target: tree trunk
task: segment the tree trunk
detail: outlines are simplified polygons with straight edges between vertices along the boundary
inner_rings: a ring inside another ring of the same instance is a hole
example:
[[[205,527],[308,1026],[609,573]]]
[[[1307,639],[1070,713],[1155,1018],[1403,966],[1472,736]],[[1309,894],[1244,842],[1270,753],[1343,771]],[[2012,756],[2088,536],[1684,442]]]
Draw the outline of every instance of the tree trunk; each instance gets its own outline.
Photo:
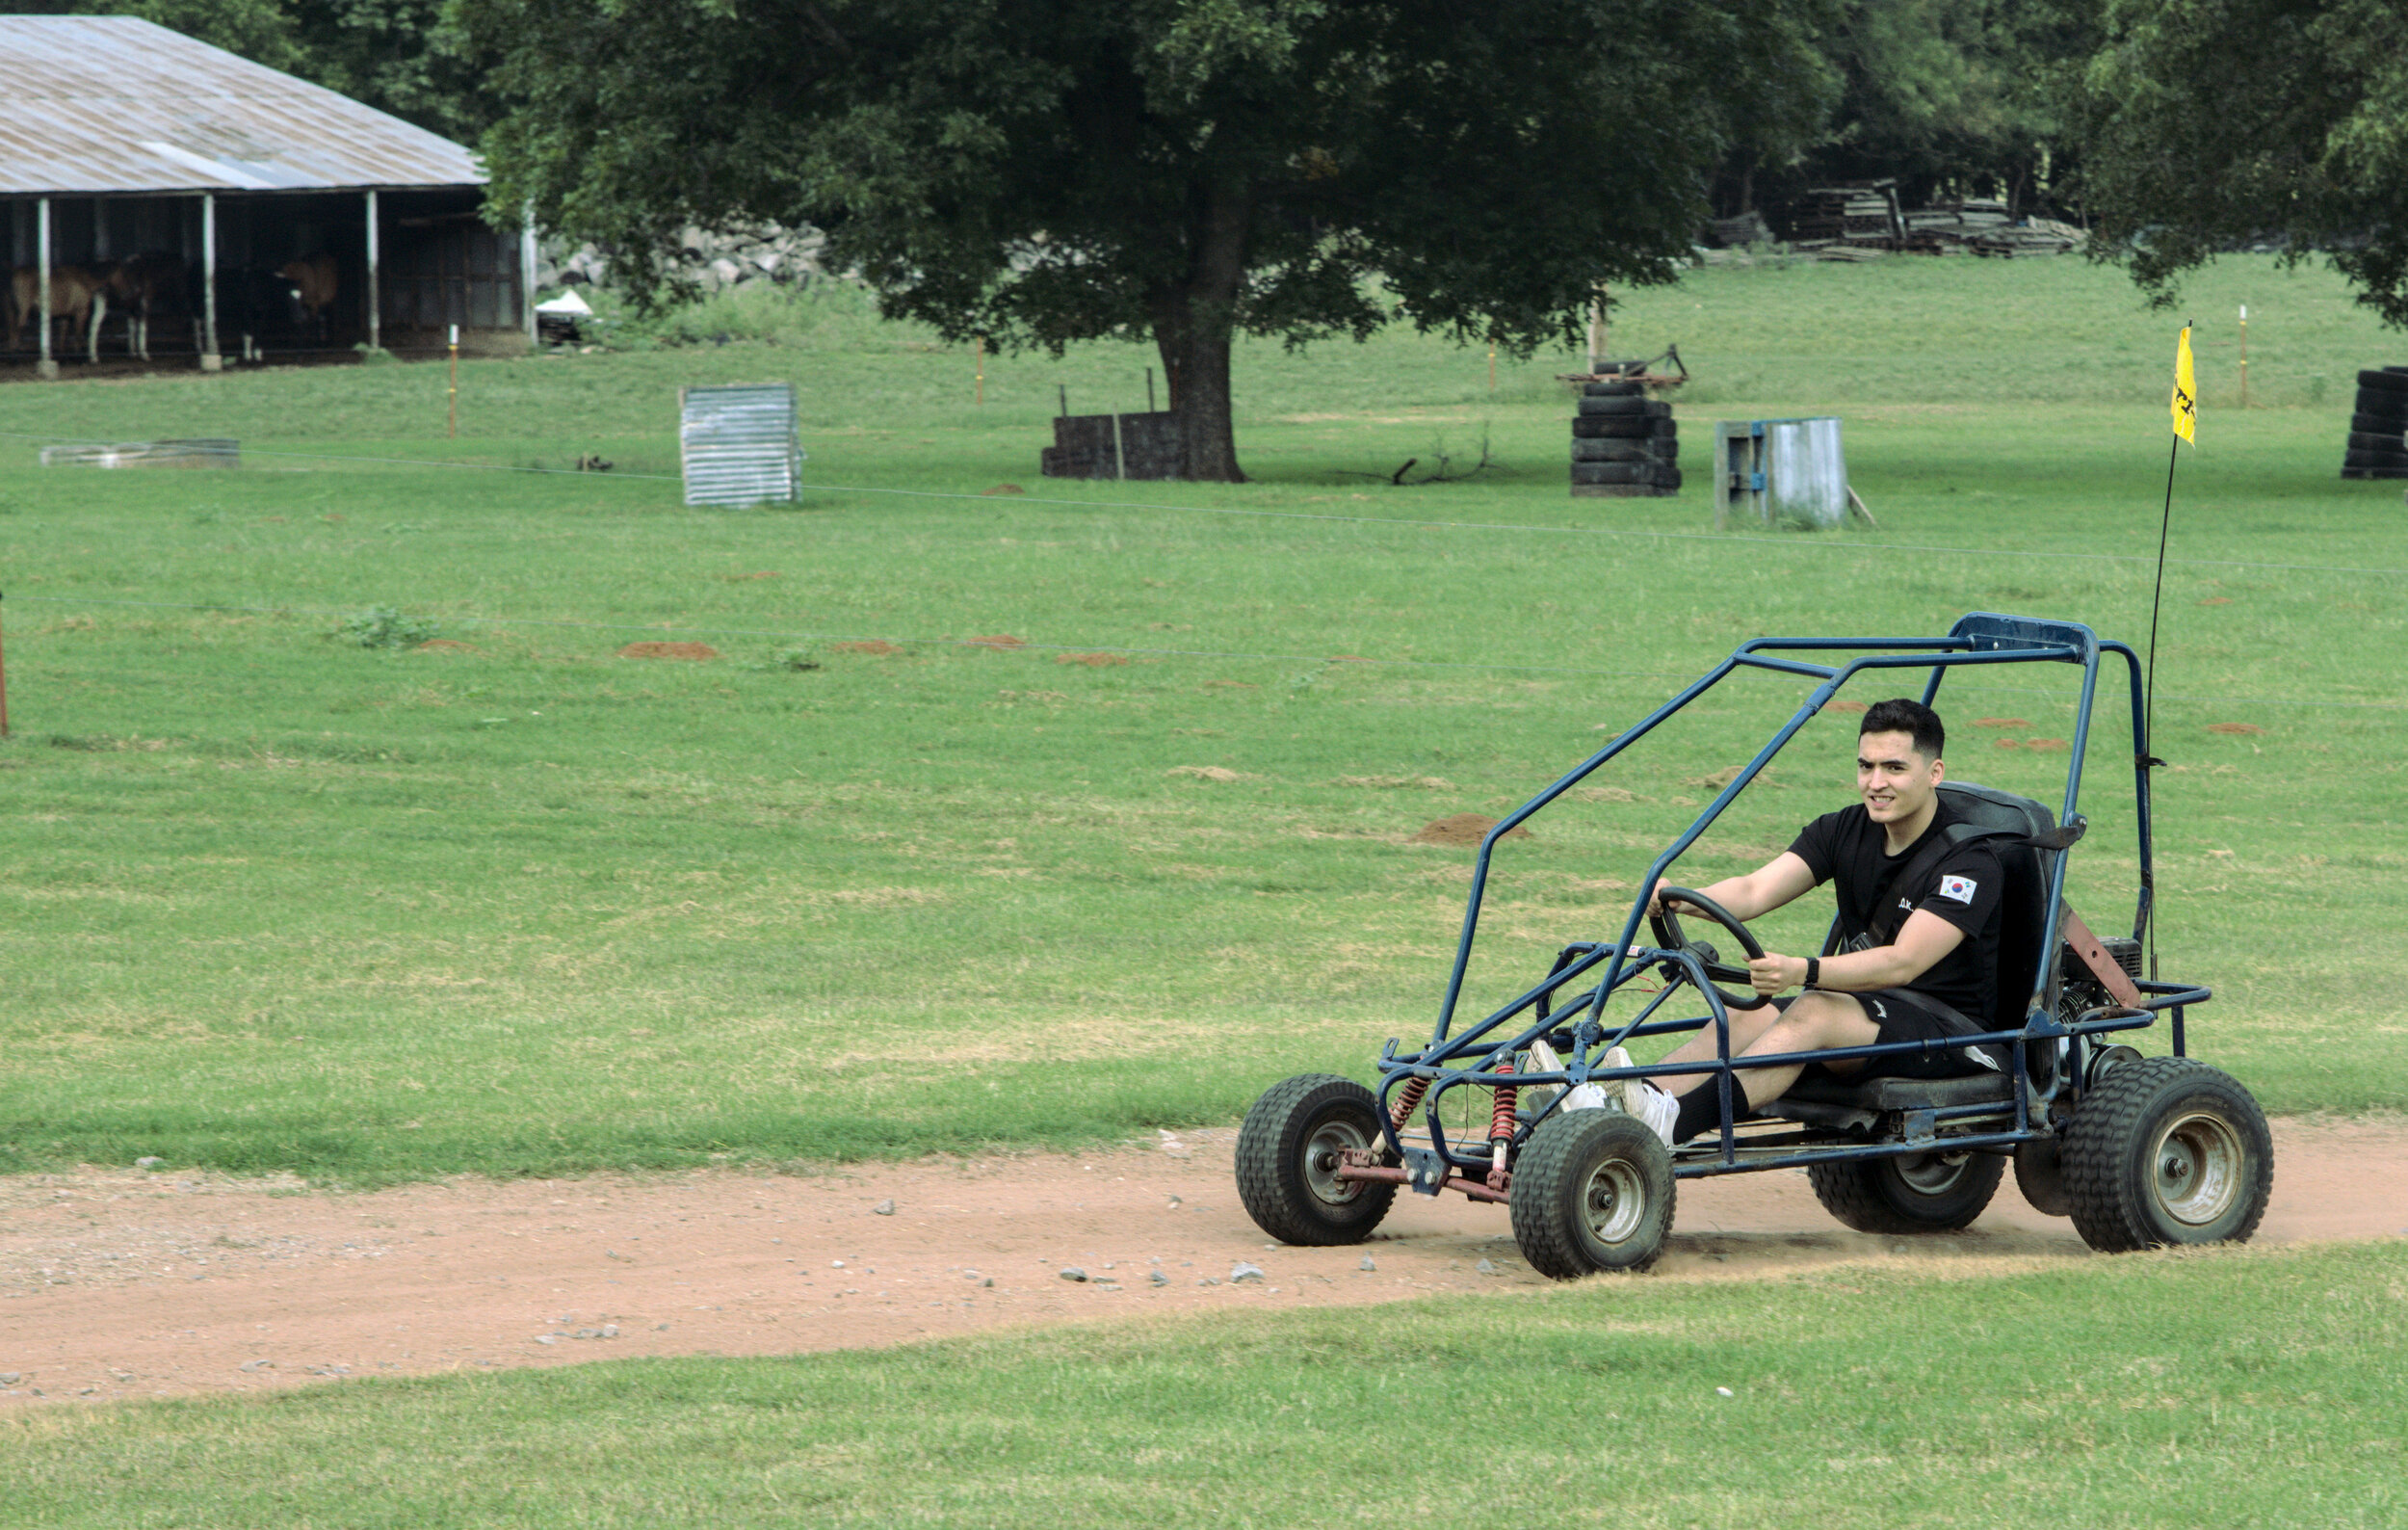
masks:
[[[1251,209],[1242,188],[1217,187],[1209,196],[1191,241],[1193,253],[1186,280],[1153,295],[1154,332],[1164,365],[1182,450],[1182,478],[1191,482],[1244,482],[1235,454],[1230,368],[1237,299],[1244,270],[1244,247]]]

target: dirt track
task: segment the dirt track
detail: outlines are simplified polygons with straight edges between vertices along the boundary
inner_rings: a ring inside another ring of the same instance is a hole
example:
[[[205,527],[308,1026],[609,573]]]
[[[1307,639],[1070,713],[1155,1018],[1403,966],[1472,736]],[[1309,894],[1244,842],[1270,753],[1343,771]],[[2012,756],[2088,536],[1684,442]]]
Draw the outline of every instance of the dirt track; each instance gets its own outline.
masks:
[[[1405,1195],[1372,1244],[1343,1250],[1270,1249],[1238,1205],[1229,1168],[1234,1132],[1212,1130],[1160,1146],[1073,1158],[1039,1154],[970,1163],[874,1166],[809,1178],[714,1172],[671,1178],[448,1183],[356,1195],[320,1195],[241,1181],[98,1170],[0,1183],[0,1406],[222,1392],[351,1376],[554,1364],[634,1355],[757,1355],[877,1346],[1006,1325],[1059,1323],[1162,1310],[1371,1304],[1434,1291],[1544,1283],[1518,1260],[1503,1209]],[[2007,1187],[1966,1233],[1906,1242],[1840,1230],[1794,1171],[1685,1184],[1662,1279],[1748,1279],[1815,1264],[1870,1259],[1967,1274],[2093,1257],[2062,1221],[2035,1214]],[[2351,1240],[2408,1234],[2408,1128],[2276,1121],[2277,1183],[2261,1242]],[[1237,1260],[1262,1266],[1264,1280],[1229,1283]],[[1063,1266],[1083,1267],[1087,1282],[1061,1279]]]

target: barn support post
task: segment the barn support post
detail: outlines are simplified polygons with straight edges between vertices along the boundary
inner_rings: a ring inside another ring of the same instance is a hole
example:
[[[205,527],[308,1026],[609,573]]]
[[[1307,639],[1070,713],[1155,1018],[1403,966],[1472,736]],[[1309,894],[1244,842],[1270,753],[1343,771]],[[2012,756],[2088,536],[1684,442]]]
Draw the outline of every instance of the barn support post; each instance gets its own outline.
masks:
[[[39,329],[38,375],[46,379],[56,378],[60,371],[53,352],[52,225],[51,198],[42,196],[38,202],[37,264],[38,303]]]
[[[539,348],[538,325],[535,309],[535,296],[537,256],[537,241],[534,205],[531,199],[523,208],[520,256],[521,262],[520,282],[522,305],[522,322],[531,353]]]
[[[372,353],[381,349],[379,194],[375,189],[365,192],[365,229],[368,345]]]
[[[214,193],[204,192],[201,197],[202,217],[203,313],[203,345],[199,367],[205,372],[222,371],[222,357],[219,343],[217,287],[217,222]]]

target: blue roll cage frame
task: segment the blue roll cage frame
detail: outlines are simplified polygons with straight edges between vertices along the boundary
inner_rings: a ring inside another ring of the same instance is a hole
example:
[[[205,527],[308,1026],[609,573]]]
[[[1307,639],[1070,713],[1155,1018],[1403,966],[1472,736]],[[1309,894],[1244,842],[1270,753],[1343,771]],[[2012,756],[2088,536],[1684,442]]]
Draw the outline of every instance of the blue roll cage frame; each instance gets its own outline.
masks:
[[[1730,1054],[1729,1015],[1701,960],[1689,951],[1634,945],[1647,904],[1670,868],[1849,678],[1870,671],[1930,669],[1922,700],[1930,705],[1951,669],[2064,662],[2081,667],[2080,698],[2059,824],[2080,831],[2080,789],[2103,654],[2122,657],[2130,680],[2139,874],[2132,937],[2144,939],[2153,911],[2152,767],[2142,665],[2133,649],[2078,623],[1979,612],[1963,616],[1944,638],[1758,638],[1742,644],[1721,663],[1491,828],[1479,845],[1460,936],[1436,1026],[1426,1047],[1404,1054],[1391,1039],[1378,1060],[1382,1129],[1388,1149],[1411,1167],[1412,1187],[1434,1196],[1456,1171],[1475,1180],[1490,1169],[1490,1144],[1478,1135],[1461,1148],[1448,1143],[1438,1108],[1443,1095],[1459,1087],[1567,1085],[1536,1117],[1516,1123],[1515,1154],[1574,1086],[1666,1072],[1714,1074],[1722,1107],[1719,1138],[1677,1149],[1674,1174],[1688,1177],[1933,1151],[2001,1150],[2054,1134],[2049,1109],[2067,1087],[2079,1087],[2093,1037],[2152,1026],[2160,1011],[2169,1011],[2172,1052],[2186,1056],[2186,1009],[2212,997],[2208,988],[2140,979],[2141,1008],[2090,1008],[2068,1024],[2052,1012],[2071,843],[2049,865],[2042,953],[2023,1026],[1957,1038],[1737,1058]],[[1459,1034],[1453,1022],[1479,920],[1494,848],[1498,841],[1732,673],[1743,668],[1812,677],[1821,681],[1795,713],[1650,866],[1615,941],[1567,945],[1546,978]],[[1731,1082],[1738,1069],[1954,1050],[1986,1043],[2008,1043],[2013,1060],[2012,1104],[1942,1105],[1907,1113],[1902,1135],[1866,1143],[1812,1128],[1741,1146],[1731,1118]],[[1674,1067],[1600,1068],[1604,1052],[1632,1039],[1698,1030],[1709,1024],[1716,1031],[1716,1058]],[[1533,1041],[1561,1031],[1575,1013],[1570,1054],[1558,1071],[1499,1071]],[[1430,1147],[1406,1144],[1389,1108],[1393,1093],[1416,1077],[1428,1080],[1423,1105]],[[1609,1033],[1604,1008],[1625,983],[1660,970],[1665,985],[1635,1016]],[[1694,988],[1710,1008],[1701,1017],[1661,1020],[1650,1017],[1684,988]],[[2066,1056],[2035,1083],[2030,1052],[2062,1042]],[[1604,965],[1603,977],[1559,1008],[1553,995]],[[1860,654],[1837,667],[1784,655],[1819,651]],[[1528,1011],[1535,1020],[1496,1040],[1500,1028]],[[1942,1137],[1941,1126],[1973,1126]]]

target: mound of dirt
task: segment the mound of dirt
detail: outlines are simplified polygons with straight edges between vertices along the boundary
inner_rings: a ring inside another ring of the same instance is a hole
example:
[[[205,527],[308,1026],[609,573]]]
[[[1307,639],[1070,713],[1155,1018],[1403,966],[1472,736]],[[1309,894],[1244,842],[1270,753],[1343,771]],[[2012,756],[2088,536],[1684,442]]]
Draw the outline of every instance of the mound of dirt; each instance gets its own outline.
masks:
[[[724,582],[749,582],[774,579],[782,576],[778,571],[764,570],[762,571],[727,573],[716,576]]]
[[[904,650],[897,646],[882,640],[866,640],[832,644],[829,650],[834,652],[882,656],[900,653]]]
[[[963,641],[970,646],[978,646],[999,650],[1010,650],[1026,646],[1027,640],[1017,636],[1005,634],[972,637]]]
[[[470,644],[453,639],[435,638],[418,645],[413,651],[426,652],[449,652],[475,653],[481,651]]]
[[[2249,735],[2262,734],[2266,730],[2260,725],[2243,723],[2228,723],[2209,724],[2208,730],[2213,733],[2229,735]]]
[[[1098,668],[1128,664],[1130,660],[1126,656],[1114,653],[1098,651],[1082,653],[1062,653],[1056,655],[1055,663]]]
[[[1989,728],[2022,728],[2030,726],[2029,721],[2020,718],[1986,717],[1974,720],[1974,726]]]
[[[2217,596],[2203,599],[2200,604],[2204,606],[2219,606],[2233,603],[2232,597]]]
[[[618,650],[618,656],[624,658],[703,661],[720,657],[719,651],[708,645],[696,642],[669,642],[647,641],[629,644]]]
[[[1703,777],[1689,779],[1683,783],[1693,787],[1719,790],[1738,778],[1745,767],[1735,765]],[[1776,786],[1786,783],[1768,768],[1758,773],[1751,784]]]
[[[1339,786],[1353,788],[1388,790],[1410,788],[1436,790],[1456,790],[1454,784],[1445,778],[1432,776],[1413,777],[1372,776],[1366,777],[1342,776],[1336,779]]]
[[[1411,837],[1414,842],[1452,846],[1478,845],[1500,820],[1477,813],[1466,812],[1453,815],[1429,823]],[[1517,826],[1503,837],[1529,837],[1528,828]]]
[[[1182,766],[1169,769],[1164,774],[1176,778],[1189,778],[1222,782],[1236,781],[1251,778],[1224,767],[1215,766]]]
[[[1015,484],[998,484],[981,492],[984,496],[997,496],[1017,495],[1025,493],[1025,488]]]
[[[1855,714],[1862,714],[1871,710],[1868,704],[1851,700],[1835,700],[1827,704],[1827,710]]]

